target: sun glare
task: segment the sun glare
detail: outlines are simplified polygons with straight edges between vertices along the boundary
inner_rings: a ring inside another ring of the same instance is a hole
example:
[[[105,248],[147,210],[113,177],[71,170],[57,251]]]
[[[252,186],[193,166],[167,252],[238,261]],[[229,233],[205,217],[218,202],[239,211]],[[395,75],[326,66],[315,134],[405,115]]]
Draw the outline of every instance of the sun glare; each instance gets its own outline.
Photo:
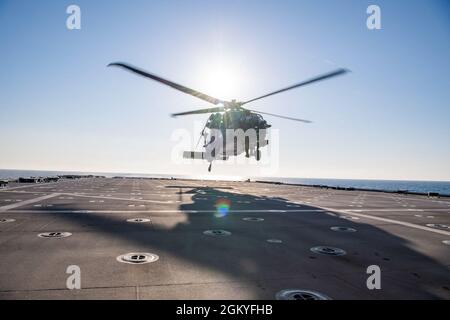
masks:
[[[234,65],[230,63],[219,62],[207,67],[206,68],[202,75],[201,83],[203,84],[204,92],[213,96],[217,98],[226,100],[237,99],[239,98],[240,85],[242,80],[241,75],[238,68]]]

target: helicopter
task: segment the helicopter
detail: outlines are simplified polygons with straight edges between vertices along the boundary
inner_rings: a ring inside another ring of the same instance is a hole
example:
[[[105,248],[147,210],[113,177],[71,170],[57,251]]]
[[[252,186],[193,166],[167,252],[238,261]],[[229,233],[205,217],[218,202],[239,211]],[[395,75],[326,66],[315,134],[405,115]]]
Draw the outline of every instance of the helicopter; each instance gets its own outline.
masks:
[[[348,69],[341,68],[309,79],[246,101],[239,101],[235,100],[227,101],[216,98],[176,83],[126,63],[119,62],[109,63],[108,67],[115,66],[153,80],[200,99],[214,105],[213,107],[171,114],[172,117],[211,113],[201,133],[198,145],[202,137],[204,141],[203,147],[205,152],[185,151],[182,158],[191,159],[198,159],[207,160],[209,163],[208,171],[211,172],[212,164],[213,160],[228,160],[230,155],[237,156],[244,153],[247,158],[254,156],[258,162],[261,158],[261,153],[260,148],[267,146],[269,142],[267,138],[267,129],[272,126],[264,119],[262,115],[266,115],[304,123],[311,123],[311,121],[303,119],[286,116],[244,108],[243,106],[258,100],[293,89],[348,73]]]

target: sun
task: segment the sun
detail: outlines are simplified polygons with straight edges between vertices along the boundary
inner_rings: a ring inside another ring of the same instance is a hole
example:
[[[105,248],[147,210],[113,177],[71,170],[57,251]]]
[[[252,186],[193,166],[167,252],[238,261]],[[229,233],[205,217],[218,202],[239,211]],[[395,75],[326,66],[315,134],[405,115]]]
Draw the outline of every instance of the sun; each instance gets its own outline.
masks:
[[[213,96],[219,99],[230,100],[239,98],[238,95],[240,91],[242,80],[241,74],[237,66],[228,62],[220,61],[207,66],[201,74],[201,78],[202,88],[205,93]]]

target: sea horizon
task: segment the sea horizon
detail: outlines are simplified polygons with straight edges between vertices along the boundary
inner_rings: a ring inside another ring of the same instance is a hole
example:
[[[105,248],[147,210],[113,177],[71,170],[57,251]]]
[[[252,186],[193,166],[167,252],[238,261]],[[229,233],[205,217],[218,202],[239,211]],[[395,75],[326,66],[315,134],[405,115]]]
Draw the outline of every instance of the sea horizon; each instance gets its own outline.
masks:
[[[410,182],[437,182],[450,183],[450,180],[415,179],[402,179],[382,178],[378,179],[372,178],[340,178],[328,177],[324,178],[312,177],[295,177],[273,176],[256,176],[244,177],[217,175],[213,174],[207,175],[184,175],[180,174],[158,173],[127,172],[101,171],[93,171],[63,170],[52,170],[30,169],[6,169],[0,168],[0,178],[5,180],[5,172],[15,172],[20,174],[37,172],[49,174],[49,173],[62,174],[96,175],[111,177],[112,176],[119,176],[123,175],[128,177],[132,176],[145,177],[149,176],[180,177],[199,177],[197,178],[192,178],[201,180],[205,177],[210,176],[213,180],[218,177],[222,177],[231,179],[236,178],[236,180],[247,180],[248,178],[255,179],[299,179],[322,180],[339,180],[346,181],[350,180],[355,181],[390,181],[397,182],[395,181]],[[12,176],[8,178],[18,178],[18,177]]]
[[[12,169],[0,169],[0,179],[16,179],[22,177],[35,177],[65,175],[96,175],[108,177],[127,177],[150,178],[171,178],[182,179],[205,180],[244,181],[249,179],[252,181],[263,181],[278,182],[290,184],[321,185],[333,187],[340,187],[366,189],[385,191],[393,191],[404,190],[412,192],[428,193],[429,192],[436,192],[443,195],[450,195],[450,181],[428,180],[407,180],[385,179],[354,179],[332,178],[270,177],[243,177],[229,176],[207,175],[189,175],[150,173],[134,173],[112,172],[83,171],[49,170],[34,170]]]

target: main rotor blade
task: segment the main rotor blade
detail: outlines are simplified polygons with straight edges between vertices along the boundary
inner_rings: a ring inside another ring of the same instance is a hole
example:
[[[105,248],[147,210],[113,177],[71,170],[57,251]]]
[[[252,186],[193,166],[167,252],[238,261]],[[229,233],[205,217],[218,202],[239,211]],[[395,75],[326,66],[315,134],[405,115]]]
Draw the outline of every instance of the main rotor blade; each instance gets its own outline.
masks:
[[[281,118],[290,120],[297,121],[305,123],[311,123],[313,122],[308,120],[296,118],[284,116],[276,114],[275,114],[264,112],[253,110],[248,110],[257,113],[268,115]]]
[[[222,100],[209,96],[200,92],[181,85],[155,75],[143,70],[127,64],[123,63],[111,63],[107,66],[114,66],[121,67],[127,70],[138,74],[144,77],[154,80],[178,90],[193,96],[208,102],[216,105],[223,102]]]
[[[217,107],[213,108],[210,108],[202,109],[191,111],[184,112],[172,114],[170,115],[173,117],[181,116],[186,115],[200,114],[209,113],[220,112],[225,111],[225,108],[223,107]]]
[[[246,101],[241,104],[242,105],[261,99],[277,94],[283,92],[296,88],[327,79],[333,77],[347,73],[349,70],[340,68],[342,69],[340,69],[335,70],[335,71],[324,74],[311,79],[298,83],[283,89],[278,90],[273,92],[253,99]]]

